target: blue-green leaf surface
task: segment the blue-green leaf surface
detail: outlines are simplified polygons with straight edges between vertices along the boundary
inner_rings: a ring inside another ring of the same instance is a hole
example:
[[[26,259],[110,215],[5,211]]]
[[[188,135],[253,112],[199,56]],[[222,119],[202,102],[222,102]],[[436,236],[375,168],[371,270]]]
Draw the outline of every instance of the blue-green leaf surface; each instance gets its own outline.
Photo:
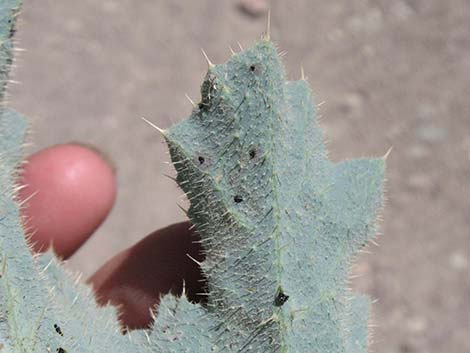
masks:
[[[315,108],[307,81],[289,82],[285,80],[283,68],[274,46],[269,40],[261,40],[252,48],[235,55],[225,64],[210,67],[201,89],[202,101],[188,119],[164,133],[178,174],[177,180],[191,201],[189,215],[201,237],[207,256],[203,268],[208,278],[208,311],[218,323],[211,331],[214,349],[223,351],[340,353],[365,351],[367,344],[367,310],[357,311],[366,306],[347,289],[346,283],[351,262],[355,254],[375,233],[375,220],[382,201],[384,162],[382,158],[353,160],[336,164],[328,160],[320,129],[315,118]]]
[[[366,353],[368,340],[367,326],[369,307],[367,298],[350,292],[346,285],[350,265],[359,249],[375,234],[375,219],[381,205],[385,159],[360,159],[334,163],[328,160],[321,132],[315,117],[315,107],[307,81],[286,81],[280,59],[272,42],[263,39],[247,50],[234,55],[226,64],[211,66],[201,87],[201,101],[189,118],[164,133],[177,173],[177,181],[191,201],[189,215],[201,237],[206,259],[201,266],[207,278],[207,303],[195,304],[170,294],[162,297],[153,329],[122,335],[114,308],[97,308],[90,289],[74,280],[52,252],[32,257],[16,197],[18,169],[22,159],[22,147],[27,124],[22,115],[0,106],[0,352],[16,353],[57,352],[65,353],[226,352],[265,352]],[[12,37],[20,1],[0,0],[0,101],[3,97],[12,60]]]
[[[15,31],[15,24],[16,16],[18,15],[21,4],[21,0],[0,0],[0,103],[3,102],[5,90],[8,80],[9,71],[13,60],[13,43],[12,39]]]

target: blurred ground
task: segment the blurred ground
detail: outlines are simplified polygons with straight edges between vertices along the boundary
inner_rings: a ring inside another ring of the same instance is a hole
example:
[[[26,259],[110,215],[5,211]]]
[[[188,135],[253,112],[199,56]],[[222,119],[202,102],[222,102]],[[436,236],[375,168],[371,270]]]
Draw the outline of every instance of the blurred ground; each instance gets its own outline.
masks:
[[[354,280],[354,287],[378,299],[374,306],[375,332],[371,352],[470,353],[470,144],[470,3],[466,0],[354,0],[346,1],[292,0],[288,1],[272,0],[272,36],[282,50],[287,50],[286,67],[290,79],[298,79],[302,62],[318,102],[325,101],[320,111],[332,159],[337,160],[364,155],[383,155],[390,146],[394,146],[388,169],[388,201],[383,217],[379,247],[370,246],[371,254],[360,257],[356,270],[362,277]],[[141,115],[165,127],[187,116],[192,108],[184,96],[185,91],[197,101],[199,85],[207,67],[198,48],[203,47],[215,63],[225,61],[229,55],[228,45],[237,48],[237,40],[247,47],[263,32],[265,19],[245,15],[234,1],[202,0],[198,1],[66,0],[25,1],[19,34],[21,47],[28,49],[18,58],[15,79],[21,83],[10,88],[12,106],[34,119],[34,150],[60,142],[81,141],[96,145],[110,156],[118,166],[119,196],[112,215],[95,236],[71,261],[71,266],[89,274],[116,252],[127,247],[155,229],[185,218],[176,205],[182,193],[162,174],[171,170],[161,162],[168,161],[165,147],[157,134],[140,120]]]

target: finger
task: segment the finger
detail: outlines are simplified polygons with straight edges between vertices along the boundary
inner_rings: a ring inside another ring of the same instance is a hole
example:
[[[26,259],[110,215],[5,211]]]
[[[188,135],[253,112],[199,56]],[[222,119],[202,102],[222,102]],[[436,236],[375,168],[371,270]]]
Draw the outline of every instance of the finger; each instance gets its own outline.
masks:
[[[183,280],[188,298],[193,301],[200,301],[203,296],[204,284],[204,280],[199,267],[194,260],[202,262],[203,258],[199,241],[194,232],[190,231],[188,221],[169,226],[153,233],[135,245],[117,255],[109,261],[89,279],[93,285],[99,304],[105,304],[109,302],[120,307],[120,319],[123,325],[131,329],[148,327],[152,320],[150,309],[159,303],[160,296],[171,291],[176,295],[182,292]]]
[[[25,186],[19,193],[20,200],[26,200],[22,211],[27,227],[30,231],[33,248],[36,252],[45,251],[51,244],[58,255],[63,258],[68,258],[85,242],[105,218],[111,209],[115,199],[116,185],[113,169],[97,152],[77,144],[65,144],[51,147],[32,155],[24,167],[21,182]]]

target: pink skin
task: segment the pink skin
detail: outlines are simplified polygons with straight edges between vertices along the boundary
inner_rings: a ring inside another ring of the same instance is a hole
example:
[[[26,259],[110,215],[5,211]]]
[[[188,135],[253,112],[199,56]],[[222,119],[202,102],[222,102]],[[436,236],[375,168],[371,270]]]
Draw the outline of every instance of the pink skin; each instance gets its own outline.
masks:
[[[24,206],[23,211],[32,239],[34,252],[44,251],[52,244],[55,252],[62,258],[68,258],[87,240],[104,220],[113,206],[116,195],[116,180],[112,169],[102,157],[88,148],[74,144],[53,146],[29,157],[23,171],[21,183],[27,186],[21,190],[19,197],[24,200],[34,193]],[[189,223],[184,222],[156,231],[135,245],[115,256],[92,276],[88,281],[92,284],[100,304],[111,303],[120,307],[121,321],[124,327],[130,329],[147,327],[151,322],[150,308],[158,304],[161,295],[170,292],[181,293],[183,280],[190,299],[199,301],[200,297],[196,294],[202,291],[202,277],[197,266],[187,255],[202,261],[199,246],[193,242],[195,236],[189,229]]]
[[[93,232],[103,221],[111,209],[116,197],[116,182],[111,168],[94,152],[79,145],[63,145],[52,147],[39,152],[30,157],[24,169],[22,183],[27,186],[20,191],[20,198],[24,199],[35,193],[27,203],[26,207],[23,211],[28,226],[35,232],[33,237],[35,251],[43,251],[47,249],[52,241],[56,253],[65,258],[70,257],[89,237]]]

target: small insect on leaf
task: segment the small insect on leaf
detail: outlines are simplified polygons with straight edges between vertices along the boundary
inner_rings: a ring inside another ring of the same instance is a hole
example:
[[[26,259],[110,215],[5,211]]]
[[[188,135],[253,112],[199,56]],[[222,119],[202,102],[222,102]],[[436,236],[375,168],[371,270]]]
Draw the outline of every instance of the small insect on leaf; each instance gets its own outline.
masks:
[[[56,324],[54,324],[54,328],[55,330],[59,335],[63,336],[63,333],[60,327],[61,326],[59,326]]]
[[[284,293],[283,293],[282,289],[279,289],[277,294],[274,300],[274,305],[278,307],[282,306],[289,298],[289,296]]]

